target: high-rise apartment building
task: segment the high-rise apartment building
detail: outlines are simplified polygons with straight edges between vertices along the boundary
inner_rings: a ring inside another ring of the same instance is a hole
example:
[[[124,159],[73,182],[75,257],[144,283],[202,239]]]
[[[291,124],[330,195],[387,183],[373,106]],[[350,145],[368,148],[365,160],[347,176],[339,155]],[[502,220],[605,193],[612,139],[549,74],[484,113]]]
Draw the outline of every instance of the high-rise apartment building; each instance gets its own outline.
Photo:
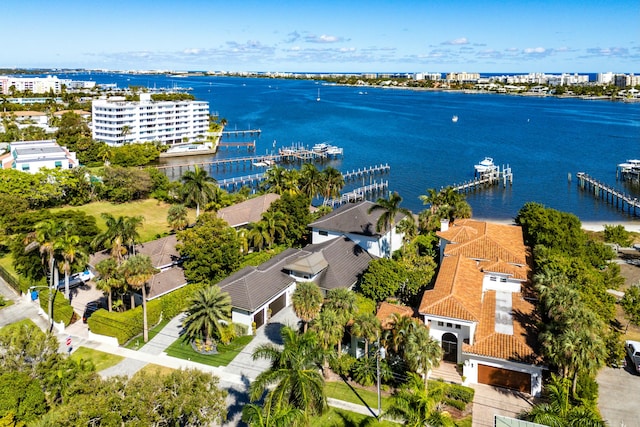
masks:
[[[205,101],[153,101],[150,94],[144,93],[140,95],[140,101],[126,101],[124,97],[113,97],[94,100],[92,104],[92,123],[93,139],[104,142],[111,146],[120,146],[127,143],[144,142],[157,142],[170,145],[190,141],[204,140],[209,127],[209,104]]]

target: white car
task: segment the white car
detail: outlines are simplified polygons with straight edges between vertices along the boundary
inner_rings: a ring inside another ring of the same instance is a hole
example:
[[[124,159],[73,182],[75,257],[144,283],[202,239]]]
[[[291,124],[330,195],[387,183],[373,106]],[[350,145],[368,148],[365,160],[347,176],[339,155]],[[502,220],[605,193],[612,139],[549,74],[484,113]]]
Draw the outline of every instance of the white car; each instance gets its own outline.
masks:
[[[635,369],[636,373],[640,374],[640,342],[627,340],[629,341],[625,341],[625,347],[627,354],[631,360]]]
[[[85,271],[78,273],[73,274],[70,278],[78,278],[84,282],[87,282],[94,278],[95,276],[91,271],[90,269],[86,269]]]

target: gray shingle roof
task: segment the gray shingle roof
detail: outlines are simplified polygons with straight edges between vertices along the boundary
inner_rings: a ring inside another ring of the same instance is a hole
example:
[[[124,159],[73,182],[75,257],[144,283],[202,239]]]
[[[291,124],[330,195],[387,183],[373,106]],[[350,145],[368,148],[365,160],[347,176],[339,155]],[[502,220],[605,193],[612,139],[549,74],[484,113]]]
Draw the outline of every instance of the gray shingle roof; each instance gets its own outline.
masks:
[[[368,266],[371,260],[376,259],[352,241],[345,237],[341,237],[320,244],[310,245],[302,249],[288,249],[265,263],[257,267],[246,267],[225,279],[217,284],[222,290],[229,293],[234,307],[253,312],[294,283],[294,279],[290,276],[285,266],[289,266],[308,258],[322,256],[326,261],[328,265],[322,272],[316,282],[320,288],[327,290],[337,288],[347,288],[353,285]]]
[[[272,203],[280,198],[280,195],[272,193],[267,193],[267,194],[256,197],[237,204],[220,209],[217,213],[218,218],[225,220],[230,226],[235,228],[250,223],[260,221],[263,213],[266,212]]]
[[[383,213],[383,210],[376,210],[369,214],[368,210],[376,204],[368,200],[357,203],[344,205],[309,225],[312,228],[347,234],[358,234],[368,236],[380,236],[381,234],[376,231],[376,225],[378,220]],[[405,216],[399,214],[396,218],[396,224]]]

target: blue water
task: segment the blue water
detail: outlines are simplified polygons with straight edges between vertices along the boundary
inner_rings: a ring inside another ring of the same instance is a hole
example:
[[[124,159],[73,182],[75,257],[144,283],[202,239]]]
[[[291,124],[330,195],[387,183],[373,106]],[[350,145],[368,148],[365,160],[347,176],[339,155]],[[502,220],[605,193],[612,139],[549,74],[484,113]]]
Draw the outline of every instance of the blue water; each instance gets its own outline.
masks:
[[[391,89],[330,86],[313,81],[224,77],[201,77],[175,78],[161,76],[103,75],[72,75],[78,80],[91,78],[99,82],[156,87],[192,87],[195,98],[210,101],[210,111],[228,120],[227,130],[259,128],[263,131],[257,141],[256,154],[271,152],[275,140],[277,148],[299,142],[309,146],[327,141],[344,148],[344,158],[330,164],[344,172],[381,163],[390,163],[389,188],[404,197],[403,206],[417,212],[424,208],[418,197],[429,188],[439,188],[473,179],[473,166],[486,156],[492,157],[496,164],[511,166],[514,176],[513,186],[507,188],[497,187],[467,194],[474,216],[480,218],[511,219],[527,201],[536,201],[552,208],[576,214],[583,221],[607,222],[632,219],[628,215],[578,189],[574,174],[581,171],[628,192],[638,193],[638,189],[616,181],[616,165],[632,158],[640,158],[640,104],[586,100],[417,91]],[[247,155],[245,150],[223,150],[217,156],[232,157]],[[235,177],[256,171],[235,171]],[[457,124],[450,121],[453,115],[460,116]],[[319,87],[321,102],[316,101]]]

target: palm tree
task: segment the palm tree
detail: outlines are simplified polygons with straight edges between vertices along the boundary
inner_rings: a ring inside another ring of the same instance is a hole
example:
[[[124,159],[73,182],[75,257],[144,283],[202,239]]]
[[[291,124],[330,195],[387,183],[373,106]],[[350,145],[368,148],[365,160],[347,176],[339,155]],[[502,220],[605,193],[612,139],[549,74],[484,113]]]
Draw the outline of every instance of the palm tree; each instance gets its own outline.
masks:
[[[343,175],[338,170],[330,166],[322,170],[321,174],[322,178],[322,184],[323,186],[322,191],[324,199],[323,201],[323,205],[327,205],[330,199],[340,196],[340,193],[345,184]]]
[[[304,163],[301,168],[299,185],[300,191],[312,200],[318,196],[322,191],[322,182],[323,178],[322,174],[313,163]]]
[[[297,284],[297,286],[292,296],[292,302],[294,311],[299,318],[303,321],[304,325],[303,331],[307,332],[308,325],[319,313],[322,307],[323,297],[320,289],[314,282],[302,282]]]
[[[357,301],[355,293],[346,288],[336,288],[328,291],[327,294],[326,299],[323,305],[323,309],[330,309],[335,311],[341,318],[341,336],[338,342],[338,355],[342,355],[341,343],[342,345],[342,337],[344,333],[344,328],[349,321],[352,320],[358,309]]]
[[[281,330],[283,345],[265,344],[258,346],[252,355],[254,360],[262,358],[269,360],[271,364],[270,368],[258,375],[256,379],[250,384],[249,393],[251,401],[257,401],[266,390],[271,390],[266,398],[266,404],[275,409],[280,409],[288,405],[304,411],[306,419],[311,415],[320,415],[326,410],[327,405],[323,378],[318,369],[318,364],[321,358],[318,348],[317,336],[310,332],[299,334],[292,328],[285,326]]]
[[[101,216],[105,222],[106,230],[94,238],[92,245],[97,251],[106,247],[111,249],[111,256],[120,264],[124,261],[124,256],[128,253],[134,253],[135,244],[139,239],[139,234],[137,229],[142,224],[143,218],[142,216],[129,217],[125,216],[114,217],[113,215],[106,213],[102,213]]]
[[[335,345],[342,340],[344,327],[340,314],[332,309],[324,308],[314,320],[311,329],[317,336],[322,350],[323,370],[326,379],[329,373],[329,357],[335,355]]]
[[[114,258],[108,258],[99,262],[95,267],[98,274],[98,278],[96,281],[96,285],[97,289],[107,293],[108,303],[108,310],[112,311],[113,302],[112,299],[113,289],[123,288],[123,279],[120,275],[117,262]]]
[[[78,260],[83,260],[86,258],[86,254],[82,250],[80,246],[80,238],[76,235],[70,235],[66,230],[63,235],[55,242],[55,249],[59,251],[63,259],[62,267],[65,277],[65,296],[68,300],[70,294],[69,287],[69,279],[73,264]]]
[[[402,202],[402,197],[397,192],[393,192],[388,199],[379,198],[377,202],[368,209],[369,215],[373,212],[381,210],[382,212],[376,224],[376,232],[390,232],[389,247],[388,258],[391,258],[393,251],[392,245],[393,239],[393,235],[397,216],[402,215],[412,220],[414,215],[407,209],[400,207],[400,203]]]
[[[218,286],[213,285],[198,290],[192,298],[190,304],[183,322],[185,338],[192,340],[199,338],[204,340],[206,345],[211,345],[213,337],[220,337],[226,325],[231,322],[232,308],[230,295],[226,292],[222,292]]]
[[[420,376],[411,372],[407,374],[409,379],[393,394],[390,405],[386,412],[391,417],[404,420],[404,425],[417,427],[428,426],[441,427],[456,426],[452,418],[447,414],[442,412],[440,403],[444,396],[443,384],[439,384],[435,387],[428,390]]]
[[[442,358],[442,348],[439,342],[430,336],[428,328],[423,325],[419,324],[412,328],[412,332],[405,337],[403,353],[404,353],[404,358],[410,368],[422,376],[424,381],[425,387],[427,388],[429,371],[434,367],[439,366]]]
[[[275,242],[278,236],[281,242],[286,237],[287,223],[285,217],[283,213],[279,211],[267,211],[262,214],[262,222],[265,222],[266,230],[269,236],[269,249],[274,241]]]
[[[300,409],[287,405],[274,409],[269,402],[265,402],[264,406],[250,403],[245,405],[242,410],[242,420],[251,427],[287,427],[297,425],[304,420],[304,412]]]
[[[268,224],[263,221],[259,221],[251,224],[247,233],[247,239],[251,242],[252,246],[256,248],[260,251],[263,247],[266,242],[270,247],[273,242],[274,241],[270,240],[271,236],[268,229]]]
[[[207,172],[196,165],[194,171],[187,171],[182,177],[183,186],[182,189],[184,197],[186,203],[196,203],[196,219],[200,214],[200,206],[216,200],[217,195],[216,186],[216,180],[207,174]]]
[[[365,356],[369,357],[369,343],[377,339],[379,335],[381,326],[378,318],[373,313],[362,313],[357,315],[351,328],[351,333],[355,336],[364,339],[365,343]]]
[[[264,179],[260,186],[268,192],[282,195],[287,189],[287,169],[282,166],[277,165],[267,170],[264,175]]]
[[[146,284],[159,270],[154,267],[153,266],[149,257],[145,255],[135,255],[130,257],[129,257],[122,267],[126,282],[135,289],[141,289],[142,293],[143,319],[143,336],[144,342],[148,342],[148,328],[146,304]]]
[[[167,216],[167,221],[174,232],[186,228],[188,224],[188,215],[187,208],[183,205],[173,205],[169,208]]]

